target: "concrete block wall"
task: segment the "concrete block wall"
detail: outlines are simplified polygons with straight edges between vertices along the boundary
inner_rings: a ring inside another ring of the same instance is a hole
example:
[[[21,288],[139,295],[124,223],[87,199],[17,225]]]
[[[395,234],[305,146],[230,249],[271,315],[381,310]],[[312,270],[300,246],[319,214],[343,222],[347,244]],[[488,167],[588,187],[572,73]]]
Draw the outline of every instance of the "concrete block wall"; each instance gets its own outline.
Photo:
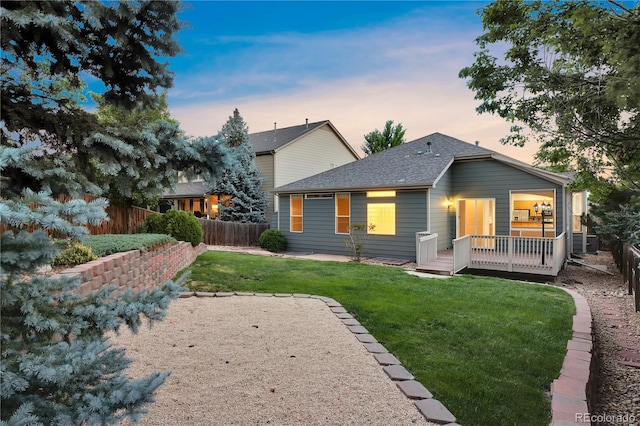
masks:
[[[173,278],[178,271],[188,266],[201,254],[207,251],[207,245],[201,244],[194,248],[189,242],[180,242],[167,244],[150,251],[142,253],[138,250],[112,254],[84,264],[62,271],[57,275],[74,276],[80,276],[81,284],[78,290],[81,294],[86,294],[107,285],[114,285],[120,290],[132,289],[137,290],[148,289],[156,287],[162,287],[168,280]]]

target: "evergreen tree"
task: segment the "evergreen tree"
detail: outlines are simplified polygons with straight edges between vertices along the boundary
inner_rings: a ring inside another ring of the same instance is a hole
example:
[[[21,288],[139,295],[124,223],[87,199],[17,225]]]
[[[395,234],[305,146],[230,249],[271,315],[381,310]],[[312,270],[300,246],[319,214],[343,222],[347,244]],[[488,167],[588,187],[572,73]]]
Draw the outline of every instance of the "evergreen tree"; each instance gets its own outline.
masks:
[[[0,340],[2,353],[0,394],[1,398],[1,419],[11,424],[113,424],[127,417],[136,420],[145,410],[145,406],[153,401],[153,393],[163,382],[168,373],[154,373],[140,380],[129,380],[124,373],[130,362],[122,349],[113,349],[105,334],[119,329],[124,324],[135,332],[141,323],[141,314],[151,320],[161,319],[170,300],[177,297],[178,285],[170,281],[161,289],[138,292],[130,291],[115,293],[115,286],[106,286],[85,296],[78,294],[79,278],[57,278],[39,273],[38,268],[51,263],[61,249],[60,244],[49,237],[49,233],[76,239],[87,233],[86,224],[95,225],[106,219],[106,200],[98,199],[89,203],[79,200],[62,203],[53,200],[49,192],[36,193],[25,187],[20,197],[0,201],[0,225],[9,229],[0,236],[2,251],[0,262]],[[27,167],[30,152],[23,148],[4,147],[0,152],[0,173],[8,166]],[[48,170],[41,170],[43,175],[56,176]]]
[[[52,197],[61,193],[78,195],[86,191],[101,193],[97,184],[107,175],[125,190],[157,189],[155,168],[188,166],[192,173],[209,173],[212,178],[224,168],[221,146],[208,138],[187,142],[175,124],[165,120],[151,120],[141,129],[100,122],[99,117],[78,107],[84,86],[80,76],[88,74],[101,80],[107,89],[102,98],[108,103],[132,111],[158,108],[158,90],[171,86],[171,73],[156,58],[175,55],[179,50],[172,37],[180,27],[176,17],[178,3],[157,1],[111,2],[38,1],[0,3],[2,50],[0,61],[1,143],[0,148],[0,218],[2,255],[0,259],[0,341],[1,349],[0,416],[4,424],[114,424],[125,418],[137,421],[168,374],[157,372],[137,381],[126,378],[125,371],[130,362],[122,349],[113,349],[105,333],[117,331],[124,325],[136,332],[144,316],[153,322],[162,317],[170,299],[177,297],[178,283],[168,282],[162,290],[118,292],[107,286],[84,296],[77,293],[78,279],[43,275],[38,268],[51,263],[61,249],[49,235],[76,239],[87,232],[86,225],[106,220],[104,198],[88,203],[78,199],[60,203]]]
[[[2,123],[0,134],[2,145],[14,147],[35,146],[31,159],[32,169],[57,169],[75,174],[75,179],[52,180],[38,174],[24,174],[25,170],[6,167],[0,190],[18,195],[14,188],[28,187],[35,191],[51,190],[53,195],[89,193],[110,196],[128,203],[136,201],[142,203],[159,195],[165,188],[175,186],[179,170],[189,175],[204,174],[214,179],[224,168],[208,169],[211,165],[224,165],[226,158],[223,146],[213,141],[206,147],[188,139],[168,114],[163,92],[172,85],[172,74],[158,58],[162,56],[175,56],[180,50],[172,36],[183,27],[177,20],[178,1],[146,1],[134,2],[122,1],[113,3],[93,2],[3,2],[0,7],[3,54],[0,59]],[[94,99],[98,105],[97,114],[89,113],[79,106],[87,86],[82,79],[87,74],[102,80],[107,91]],[[203,158],[203,151],[195,149],[196,144],[217,159]]]
[[[393,126],[393,120],[388,120],[385,124],[385,126],[382,132],[377,129],[365,135],[365,145],[361,146],[366,155],[370,155],[404,143],[405,141],[404,136],[407,129],[403,129],[402,123],[398,123],[398,126]]]
[[[219,184],[215,186],[214,192],[220,196],[219,211],[220,220],[248,223],[260,223],[266,221],[265,213],[268,205],[267,194],[259,189],[264,180],[255,165],[255,155],[252,151],[248,134],[248,128],[236,108],[233,115],[229,118],[221,130],[220,137],[230,149],[233,160],[232,166],[227,168]]]

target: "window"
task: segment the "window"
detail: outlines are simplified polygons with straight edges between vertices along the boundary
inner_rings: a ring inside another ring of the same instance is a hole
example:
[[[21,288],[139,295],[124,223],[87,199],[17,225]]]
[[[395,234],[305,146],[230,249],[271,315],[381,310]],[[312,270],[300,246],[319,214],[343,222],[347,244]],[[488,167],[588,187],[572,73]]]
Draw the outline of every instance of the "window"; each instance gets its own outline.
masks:
[[[350,194],[336,194],[335,209],[335,230],[336,234],[348,234],[350,229]]]
[[[584,209],[585,203],[584,201],[585,197],[585,192],[574,192],[572,195],[572,228],[573,232],[582,232],[583,230],[582,217],[585,213]]]
[[[555,216],[556,205],[555,192],[553,189],[545,190],[511,191],[510,220],[511,235],[525,237],[554,237],[556,225]],[[547,206],[551,206],[550,212],[543,209]],[[542,231],[544,227],[544,236]]]
[[[302,195],[291,195],[290,200],[290,232],[303,232],[303,199]]]
[[[305,194],[305,199],[333,199],[333,194],[329,193],[321,193],[317,194]]]
[[[367,194],[367,198],[380,198],[387,197],[391,198],[396,197],[396,191],[368,191]]]
[[[367,223],[369,228],[368,231],[369,234],[384,235],[395,235],[395,224],[396,220],[395,213],[395,203],[369,203],[367,206]]]

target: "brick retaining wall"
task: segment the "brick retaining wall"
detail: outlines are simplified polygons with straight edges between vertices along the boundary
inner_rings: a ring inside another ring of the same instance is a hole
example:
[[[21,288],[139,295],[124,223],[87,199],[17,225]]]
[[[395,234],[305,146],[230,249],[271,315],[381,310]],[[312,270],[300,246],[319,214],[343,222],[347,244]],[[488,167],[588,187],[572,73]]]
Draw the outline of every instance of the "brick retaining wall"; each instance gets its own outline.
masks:
[[[84,264],[62,271],[58,275],[77,276],[81,277],[81,284],[78,291],[83,295],[107,285],[116,285],[120,291],[129,288],[136,290],[147,288],[161,287],[180,270],[188,266],[201,254],[207,251],[207,245],[201,244],[194,248],[189,242],[179,242],[167,244],[150,251],[142,253],[138,250],[112,254]]]

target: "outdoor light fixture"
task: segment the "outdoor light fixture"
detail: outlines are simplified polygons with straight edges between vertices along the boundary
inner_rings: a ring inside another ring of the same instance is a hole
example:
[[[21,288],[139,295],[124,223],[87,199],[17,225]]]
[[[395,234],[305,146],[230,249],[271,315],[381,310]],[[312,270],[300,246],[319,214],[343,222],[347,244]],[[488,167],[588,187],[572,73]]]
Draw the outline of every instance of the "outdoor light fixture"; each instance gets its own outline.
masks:
[[[536,202],[533,207],[536,214],[540,211],[542,222],[542,237],[545,238],[545,216],[552,216],[552,205],[549,203],[545,204],[544,200],[540,206]],[[545,242],[543,239],[542,244],[542,265],[545,265]]]

